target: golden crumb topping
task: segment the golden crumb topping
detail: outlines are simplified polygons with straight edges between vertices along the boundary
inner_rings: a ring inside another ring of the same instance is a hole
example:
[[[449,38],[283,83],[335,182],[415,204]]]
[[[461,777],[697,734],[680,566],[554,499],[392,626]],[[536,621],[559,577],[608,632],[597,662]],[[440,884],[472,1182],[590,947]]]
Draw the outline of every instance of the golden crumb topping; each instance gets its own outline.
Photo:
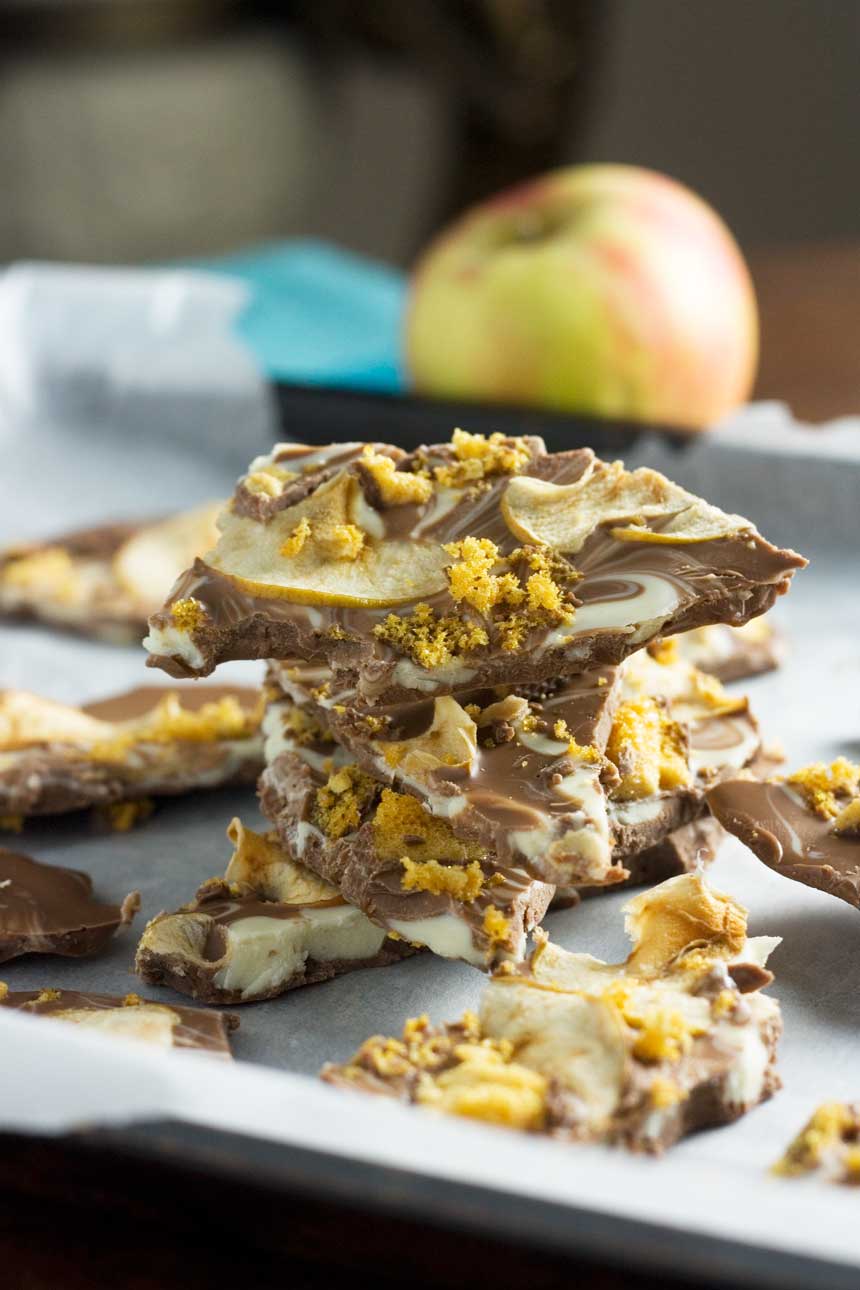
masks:
[[[464,867],[453,864],[442,864],[436,860],[414,861],[407,855],[400,860],[404,870],[400,886],[405,890],[418,890],[437,895],[450,895],[456,900],[471,904],[480,893],[484,884],[484,875],[479,863],[475,861]]]
[[[860,796],[843,808],[834,820],[832,827],[833,833],[843,836],[854,837],[860,836]]]
[[[403,617],[392,613],[374,627],[374,636],[410,657],[421,666],[428,669],[439,667],[489,644],[488,632],[482,627],[454,616],[441,616],[427,603],[419,603],[411,614]]]
[[[309,746],[313,744],[334,744],[333,737],[323,723],[306,709],[295,705],[290,705],[281,713],[280,720],[283,731],[290,739],[292,743],[300,747]]]
[[[846,799],[854,797],[860,790],[860,765],[849,762],[845,757],[840,757],[828,766],[823,763],[814,763],[787,777],[786,783],[798,790],[811,810],[825,820],[835,819],[841,814]]]
[[[860,1108],[855,1104],[831,1102],[822,1104],[790,1145],[784,1155],[773,1167],[772,1172],[783,1177],[796,1177],[825,1167],[836,1181],[855,1184],[860,1183]]]
[[[7,996],[9,992],[9,986],[4,982],[0,982],[0,1004],[4,1001]]]
[[[471,434],[456,428],[452,436],[452,447],[456,462],[435,467],[433,473],[439,484],[448,487],[462,487],[492,475],[504,475],[515,474],[526,466],[530,458],[530,452],[522,438],[507,438],[497,431],[488,437],[481,434]]]
[[[298,477],[297,473],[275,464],[271,464],[246,476],[242,481],[243,488],[250,493],[275,498],[279,497],[283,492],[286,483]]]
[[[620,705],[616,713],[606,748],[606,755],[618,769],[621,782],[612,790],[612,797],[619,801],[633,800],[688,785],[692,782],[687,756],[687,737],[684,728],[669,717],[665,708],[651,697],[627,700]]]
[[[706,1028],[693,1023],[678,1010],[668,1008],[656,1007],[648,1011],[634,1027],[640,1031],[633,1045],[632,1054],[638,1060],[646,1064],[667,1061],[678,1061],[690,1048],[695,1037],[706,1033]]]
[[[387,506],[397,506],[407,504],[422,504],[428,501],[433,493],[433,483],[425,477],[405,471],[398,471],[395,462],[389,457],[376,453],[368,444],[363,451],[360,465],[373,479],[383,504]]]
[[[371,804],[378,790],[377,782],[353,764],[335,770],[330,774],[326,784],[316,791],[312,811],[312,823],[330,838],[337,840],[360,826],[365,809]]]
[[[306,516],[302,517],[292,530],[290,534],[280,549],[280,554],[287,558],[292,558],[300,553],[311,535],[311,526]]]
[[[199,628],[206,616],[205,607],[197,600],[189,596],[174,602],[170,609],[172,621],[178,630],[191,634]]]
[[[497,547],[490,539],[468,537],[461,541],[447,544],[443,548],[455,561],[447,570],[451,595],[456,602],[465,601],[486,617],[496,605],[503,604],[515,606],[521,604],[526,597],[514,574],[509,572],[498,574],[492,571],[503,562]]]
[[[122,1007],[139,1007],[144,1005],[146,1001],[137,993],[131,992],[124,996],[122,1003]]]
[[[680,661],[680,651],[677,637],[673,636],[652,642],[646,647],[648,652],[655,661],[663,666],[670,666]]]
[[[60,990],[55,988],[45,988],[39,992],[38,996],[32,1001],[33,1006],[37,1006],[41,1004],[56,1002],[60,1000],[62,996]]]
[[[147,743],[205,743],[249,738],[257,732],[261,716],[261,705],[249,713],[232,694],[202,705],[197,711],[183,708],[180,695],[168,691],[151,711],[138,719],[118,726],[116,734],[107,739],[93,743],[89,750],[90,757],[102,761],[122,760],[132,748]]]
[[[656,1077],[652,1082],[650,1088],[650,1097],[652,1105],[657,1109],[666,1109],[686,1099],[688,1094],[672,1080],[660,1077]]]
[[[153,800],[146,798],[142,798],[132,801],[118,802],[105,804],[96,808],[99,815],[113,832],[128,832],[147,820],[152,814],[155,808]]]
[[[478,843],[456,837],[444,819],[430,815],[415,797],[384,787],[373,817],[374,847],[382,860],[401,860],[404,855],[422,864],[432,861],[448,864],[467,865],[481,860],[486,853]]]
[[[22,832],[24,824],[24,816],[21,814],[6,814],[0,816],[0,832],[8,832],[17,834]]]
[[[510,934],[510,922],[496,906],[489,906],[485,912],[482,927],[485,934],[492,945],[502,944],[508,941]]]
[[[318,534],[318,544],[323,553],[337,560],[356,560],[364,549],[366,533],[353,523],[332,525],[324,534]]]

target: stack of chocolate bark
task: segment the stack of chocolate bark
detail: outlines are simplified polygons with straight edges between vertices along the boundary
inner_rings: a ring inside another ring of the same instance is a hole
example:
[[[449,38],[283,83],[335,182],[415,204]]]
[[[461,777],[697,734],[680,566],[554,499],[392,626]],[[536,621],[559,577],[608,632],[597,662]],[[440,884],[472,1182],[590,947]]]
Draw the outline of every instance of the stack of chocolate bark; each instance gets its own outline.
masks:
[[[739,626],[764,613],[787,588],[803,557],[771,545],[742,517],[726,514],[649,470],[627,471],[584,450],[549,455],[540,439],[455,434],[451,443],[407,452],[382,444],[282,445],[253,463],[221,518],[219,544],[181,576],[146,638],[152,664],[178,677],[206,676],[224,659],[261,658],[268,661],[262,806],[290,863],[310,871],[393,942],[488,967],[525,957],[527,940],[554,901],[575,902],[580,891],[664,878],[708,856],[718,825],[706,814],[705,790],[755,761],[759,734],[745,700],[731,697],[668,637],[718,624]]]

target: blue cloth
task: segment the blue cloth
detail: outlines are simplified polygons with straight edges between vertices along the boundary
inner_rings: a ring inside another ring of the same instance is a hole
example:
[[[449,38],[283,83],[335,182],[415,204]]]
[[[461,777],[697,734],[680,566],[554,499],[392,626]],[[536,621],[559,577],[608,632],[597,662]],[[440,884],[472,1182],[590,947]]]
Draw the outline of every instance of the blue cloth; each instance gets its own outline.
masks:
[[[238,319],[238,332],[269,377],[292,382],[393,392],[404,388],[401,348],[401,329],[406,293],[405,276],[391,268],[313,240],[296,240],[266,245],[217,258],[193,262],[195,267],[239,278],[251,288],[252,298]]]

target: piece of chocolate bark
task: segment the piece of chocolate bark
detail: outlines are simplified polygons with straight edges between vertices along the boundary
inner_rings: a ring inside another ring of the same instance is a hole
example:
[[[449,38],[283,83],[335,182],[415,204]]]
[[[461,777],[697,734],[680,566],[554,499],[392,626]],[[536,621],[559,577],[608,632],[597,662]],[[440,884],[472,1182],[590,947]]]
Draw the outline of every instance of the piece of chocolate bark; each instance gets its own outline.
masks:
[[[259,835],[234,818],[227,833],[235,848],[224,877],[205,882],[192,902],[173,913],[161,913],[147,925],[137,951],[135,969],[147,984],[166,986],[206,1003],[237,1004],[272,998],[295,988],[324,981],[349,971],[393,963],[415,952],[407,942],[393,938],[345,900],[337,890],[288,856],[272,834]]]
[[[231,1058],[229,1035],[240,1023],[235,1015],[176,1005],[167,1005],[144,999],[134,993],[122,996],[54,989],[38,991],[11,991],[0,982],[0,1007],[14,1009],[51,1020],[73,1023],[117,1038],[137,1040],[162,1049],[194,1050],[223,1058]]]
[[[784,653],[783,639],[769,617],[754,618],[739,628],[719,623],[697,628],[667,639],[649,648],[682,658],[725,683],[741,680],[775,670],[782,664]]]
[[[739,838],[758,858],[780,875],[820,889],[860,909],[860,767],[840,757],[830,765],[815,763],[787,776],[758,780],[751,776],[728,779],[709,789],[707,796],[711,811],[726,830]]]
[[[470,435],[456,430],[451,443],[406,453],[390,445],[342,444],[319,448],[283,444],[253,463],[219,522],[222,538],[175,584],[163,611],[152,616],[147,644],[153,664],[177,676],[206,675],[225,658],[298,658],[330,664],[339,690],[354,690],[362,703],[393,702],[502,683],[516,687],[617,662],[656,637],[716,622],[743,623],[767,610],[805,561],[800,555],[773,547],[742,517],[727,515],[648,469],[627,472],[620,463],[603,463],[588,449],[549,455],[541,439]]]
[[[280,817],[291,808],[277,781],[294,778],[294,768],[277,766],[280,753],[293,751],[310,763],[318,779],[337,738],[339,769],[344,748],[370,776],[416,796],[431,814],[446,821],[458,837],[481,846],[498,864],[523,868],[537,879],[563,887],[612,884],[627,877],[618,857],[645,852],[703,812],[703,786],[722,771],[747,765],[760,747],[757,726],[744,698],[730,698],[718,683],[680,660],[665,664],[642,653],[617,668],[604,668],[551,684],[514,691],[473,691],[414,703],[359,710],[328,696],[319,668],[270,664],[270,703],[264,718],[269,799]]]
[[[812,1175],[822,1181],[839,1184],[860,1185],[860,1103],[830,1102],[819,1107],[771,1171],[779,1177],[794,1178]]]
[[[46,623],[117,643],[138,642],[146,630],[147,619],[161,604],[165,591],[195,557],[207,551],[219,538],[214,522],[222,504],[214,502],[164,520],[148,523],[116,523],[66,534],[49,541],[19,545],[0,551],[0,615]]]
[[[706,814],[669,833],[664,839],[637,852],[621,856],[618,862],[629,875],[621,886],[628,887],[656,885],[673,877],[703,869],[713,861],[724,834],[723,829],[713,817]],[[595,887],[571,888],[558,887],[550,907],[553,911],[575,906],[585,897],[595,897],[612,888]]]
[[[500,967],[482,993],[478,1014],[468,1013],[455,1025],[433,1027],[426,1016],[407,1022],[402,1039],[371,1038],[347,1064],[325,1066],[321,1078],[346,1089],[382,1094],[439,1111],[568,1140],[624,1144],[629,1149],[658,1153],[687,1133],[736,1119],[779,1088],[774,1056],[782,1022],[777,1002],[757,992],[773,979],[764,965],[776,939],[746,937],[746,911],[729,897],[710,889],[699,875],[683,875],[634,898],[627,907],[627,929],[634,946],[626,961],[614,966],[541,940],[527,963]]]
[[[99,953],[118,930],[131,922],[140,905],[139,892],[130,893],[119,906],[98,902],[92,895],[93,884],[89,875],[79,871],[41,863],[30,857],[0,847],[0,963],[30,953],[42,953],[70,957],[86,957]]]
[[[0,815],[11,818],[54,814],[90,807],[104,807],[228,784],[254,782],[262,764],[261,697],[256,690],[221,686],[145,687],[77,709],[22,691],[0,691]]]

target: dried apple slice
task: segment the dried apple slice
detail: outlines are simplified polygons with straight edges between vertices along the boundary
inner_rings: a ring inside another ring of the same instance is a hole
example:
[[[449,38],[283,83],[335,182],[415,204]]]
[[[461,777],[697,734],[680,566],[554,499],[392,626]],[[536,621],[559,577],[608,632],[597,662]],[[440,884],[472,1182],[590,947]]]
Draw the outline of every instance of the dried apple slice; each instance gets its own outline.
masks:
[[[627,473],[622,464],[596,461],[591,469],[570,485],[559,485],[526,476],[513,477],[501,500],[501,510],[508,527],[523,542],[545,544],[569,554],[579,551],[598,524],[614,524],[612,535],[621,540],[681,543],[703,541],[753,530],[748,521],[711,506],[647,467]],[[644,526],[647,520],[666,516],[667,522],[658,533]]]
[[[444,589],[447,584],[445,570],[449,560],[439,543],[377,539],[373,533],[360,525],[359,486],[354,477],[341,473],[328,481],[300,503],[276,514],[266,523],[230,512],[221,517],[221,540],[207,559],[212,568],[231,578],[254,595],[291,600],[298,603],[380,607],[419,600]]]
[[[217,518],[223,507],[223,502],[208,502],[202,506],[140,529],[121,545],[114,557],[113,568],[118,582],[144,607],[158,607],[182,571],[213,547],[218,540]]]
[[[7,752],[48,743],[91,743],[115,734],[115,727],[81,711],[28,692],[9,690],[0,693],[0,750]]]

